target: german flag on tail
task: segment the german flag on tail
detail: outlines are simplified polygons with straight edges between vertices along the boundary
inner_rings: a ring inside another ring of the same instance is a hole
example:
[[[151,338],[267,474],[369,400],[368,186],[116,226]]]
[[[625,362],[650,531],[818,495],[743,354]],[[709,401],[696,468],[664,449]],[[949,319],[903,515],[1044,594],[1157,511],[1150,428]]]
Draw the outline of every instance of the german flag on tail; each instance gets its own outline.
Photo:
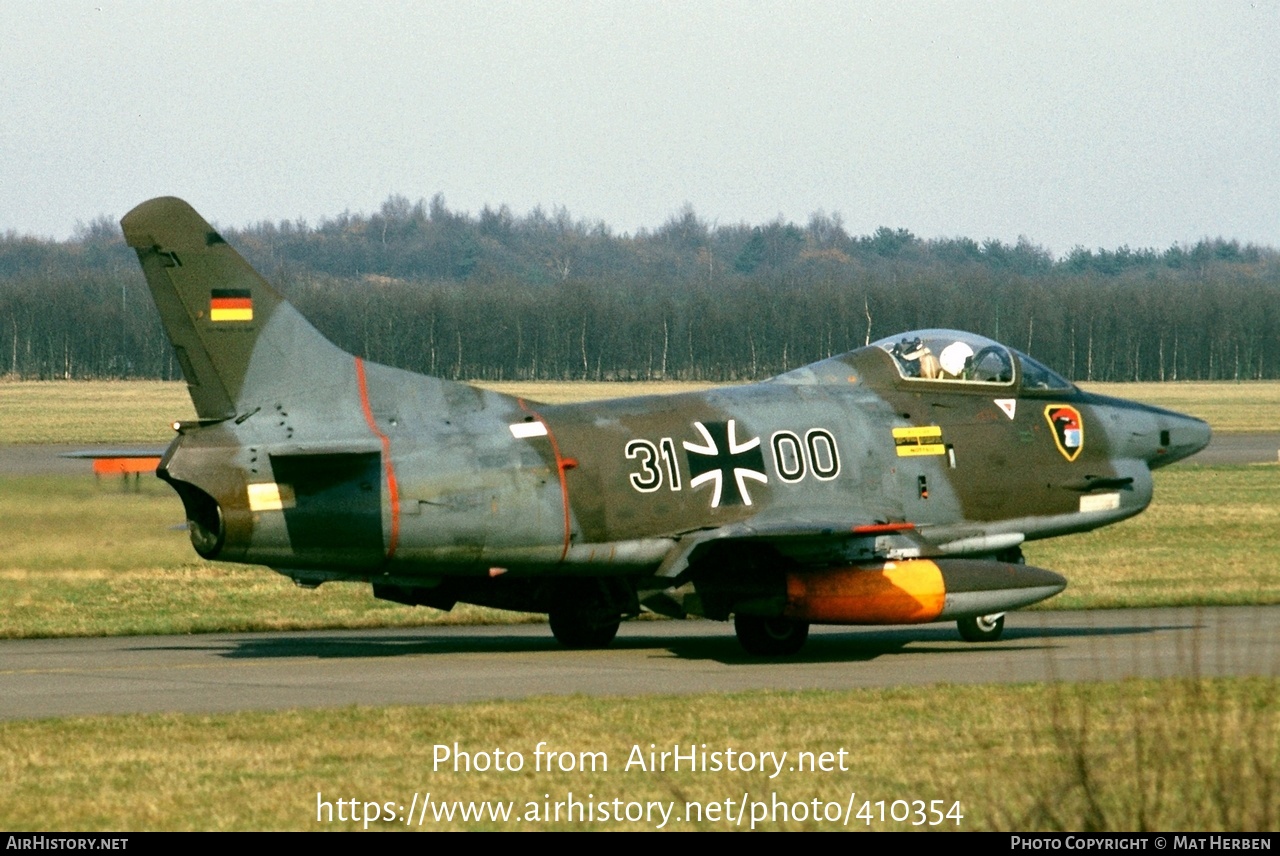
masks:
[[[209,318],[214,322],[244,322],[253,320],[253,305],[251,291],[247,289],[213,289],[211,293]]]

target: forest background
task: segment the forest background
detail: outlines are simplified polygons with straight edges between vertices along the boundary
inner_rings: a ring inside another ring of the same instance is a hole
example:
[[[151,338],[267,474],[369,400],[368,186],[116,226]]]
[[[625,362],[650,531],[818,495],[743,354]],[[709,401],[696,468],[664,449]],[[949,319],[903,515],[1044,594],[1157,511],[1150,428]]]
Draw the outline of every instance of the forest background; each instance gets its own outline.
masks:
[[[314,224],[287,221],[221,229],[224,236],[338,346],[376,361],[448,378],[494,380],[743,380],[767,377],[906,330],[948,326],[982,333],[1028,353],[1074,379],[1091,381],[1242,380],[1280,377],[1280,251],[1216,237],[1163,249],[1074,249],[1059,258],[1024,237],[1015,244],[965,238],[921,239],[906,229],[883,227],[868,235],[849,235],[838,216],[817,211],[803,226],[780,218],[762,225],[706,223],[688,205],[656,229],[617,235],[607,224],[575,220],[564,208],[516,216],[505,206],[473,214],[450,211],[440,194],[429,201],[392,196],[372,215],[346,213]],[[113,217],[102,216],[78,227],[68,242],[8,233],[0,237],[0,374],[14,379],[175,378],[180,376],[137,264]]]

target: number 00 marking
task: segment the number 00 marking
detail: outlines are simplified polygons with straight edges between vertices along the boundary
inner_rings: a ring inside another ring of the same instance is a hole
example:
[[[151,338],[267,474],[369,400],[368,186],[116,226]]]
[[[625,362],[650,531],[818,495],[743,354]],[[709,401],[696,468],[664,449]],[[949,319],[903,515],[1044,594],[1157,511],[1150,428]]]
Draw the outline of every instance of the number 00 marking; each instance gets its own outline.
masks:
[[[782,431],[774,434],[771,441],[776,467],[780,480],[787,483],[794,483],[803,479],[806,472],[806,466],[802,444],[796,435],[788,431]]]
[[[827,481],[836,478],[840,471],[838,448],[834,436],[827,429],[811,429],[806,433],[804,441],[793,431],[779,431],[772,436],[771,441],[778,478],[787,483],[800,482],[810,471],[818,480]]]
[[[810,464],[817,479],[825,481],[833,479],[839,474],[840,465],[836,442],[832,434],[824,429],[812,429],[806,433],[806,443],[809,454]]]
[[[810,472],[817,480],[828,481],[836,478],[840,472],[840,461],[837,443],[832,433],[826,429],[816,428],[807,431],[803,439],[793,431],[785,430],[774,433],[770,441],[777,475],[782,482],[794,484],[803,480]],[[666,483],[670,491],[680,491],[682,487],[681,473],[674,440],[670,437],[662,437],[657,444],[645,439],[635,439],[628,441],[624,448],[625,459],[637,462],[638,470],[627,475],[634,489],[643,493],[657,492]]]

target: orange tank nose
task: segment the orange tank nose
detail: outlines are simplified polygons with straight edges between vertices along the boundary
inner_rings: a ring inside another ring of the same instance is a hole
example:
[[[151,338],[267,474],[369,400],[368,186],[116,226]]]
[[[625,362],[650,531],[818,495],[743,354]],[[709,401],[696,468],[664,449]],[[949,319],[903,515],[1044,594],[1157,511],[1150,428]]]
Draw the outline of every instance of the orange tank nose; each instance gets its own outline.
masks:
[[[1056,573],[1029,566],[989,560],[959,559],[908,559],[787,575],[787,603],[782,615],[796,620],[832,624],[912,624],[1006,611],[1050,597],[1065,588],[1066,580]]]

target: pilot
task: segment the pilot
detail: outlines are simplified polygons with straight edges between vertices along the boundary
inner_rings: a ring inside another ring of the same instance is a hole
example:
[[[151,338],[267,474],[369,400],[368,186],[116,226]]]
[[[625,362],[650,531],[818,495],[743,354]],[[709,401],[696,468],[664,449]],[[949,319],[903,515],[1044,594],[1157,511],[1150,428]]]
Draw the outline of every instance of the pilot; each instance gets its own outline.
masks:
[[[967,379],[969,364],[974,355],[973,349],[966,342],[956,341],[943,349],[937,361],[940,365],[942,379],[953,380]]]
[[[934,356],[931,350],[918,337],[913,339],[903,339],[894,347],[894,353],[899,359],[903,367],[904,376],[931,379],[939,377],[941,371],[938,358]]]

